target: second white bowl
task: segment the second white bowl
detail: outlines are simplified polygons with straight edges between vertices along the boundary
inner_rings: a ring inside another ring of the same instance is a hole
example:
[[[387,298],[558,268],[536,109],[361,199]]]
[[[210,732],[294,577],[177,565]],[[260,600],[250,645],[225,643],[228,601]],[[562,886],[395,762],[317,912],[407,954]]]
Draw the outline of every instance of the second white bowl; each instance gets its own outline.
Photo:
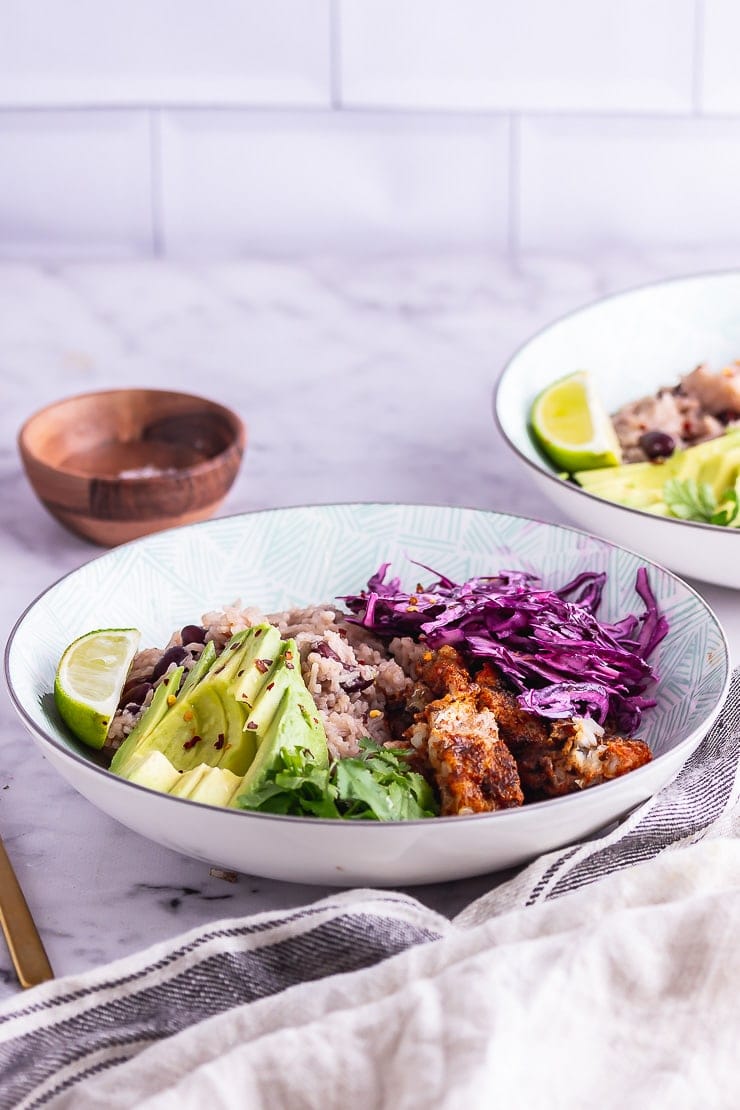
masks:
[[[740,273],[735,271],[666,281],[610,297],[575,312],[541,331],[524,345],[507,364],[496,387],[494,401],[495,418],[506,441],[544,494],[574,521],[590,531],[634,549],[686,576],[740,589],[740,529],[665,518],[605,501],[560,477],[535,446],[528,428],[528,412],[538,392],[556,379],[577,370],[588,370],[609,412],[664,385],[675,385],[679,378],[704,361],[717,368],[740,357]]]

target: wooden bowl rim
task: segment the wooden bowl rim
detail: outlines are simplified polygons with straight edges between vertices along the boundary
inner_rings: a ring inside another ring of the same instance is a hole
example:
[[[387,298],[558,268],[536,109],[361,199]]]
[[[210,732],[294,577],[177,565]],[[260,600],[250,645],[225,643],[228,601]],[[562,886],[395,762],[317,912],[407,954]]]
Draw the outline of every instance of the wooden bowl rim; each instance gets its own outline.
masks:
[[[236,449],[241,455],[244,451],[247,438],[247,426],[235,411],[222,403],[201,395],[183,391],[133,386],[89,391],[64,397],[52,402],[31,414],[22,424],[17,436],[18,445],[22,456],[32,459],[36,466],[54,474],[61,474],[87,483],[91,481],[142,484],[173,481],[205,474],[221,466],[228,455]],[[145,476],[96,476],[62,466],[50,464],[44,457],[36,453],[28,443],[28,434],[33,423],[57,409],[71,403],[97,397],[132,393],[176,397],[198,402],[206,407],[208,411],[220,411],[231,423],[232,439],[218,454],[190,465],[170,468],[174,472]]]

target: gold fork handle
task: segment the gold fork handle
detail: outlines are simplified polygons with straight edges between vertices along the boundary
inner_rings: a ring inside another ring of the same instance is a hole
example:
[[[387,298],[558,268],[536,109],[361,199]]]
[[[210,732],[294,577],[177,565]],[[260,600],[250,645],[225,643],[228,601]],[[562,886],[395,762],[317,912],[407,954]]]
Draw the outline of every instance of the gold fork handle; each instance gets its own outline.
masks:
[[[54,977],[53,972],[21,888],[3,844],[0,839],[0,922],[21,987],[28,988]]]

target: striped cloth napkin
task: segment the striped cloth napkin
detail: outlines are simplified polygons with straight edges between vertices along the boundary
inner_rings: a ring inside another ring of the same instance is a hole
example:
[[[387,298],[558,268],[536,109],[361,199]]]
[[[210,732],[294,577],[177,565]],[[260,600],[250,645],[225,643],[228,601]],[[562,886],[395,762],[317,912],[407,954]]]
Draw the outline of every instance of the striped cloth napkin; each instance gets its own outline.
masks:
[[[525,1107],[737,1106],[736,1062],[740,1017],[740,779],[740,670],[719,720],[672,784],[604,836],[542,857],[449,920],[400,892],[360,890],[343,892],[298,909],[222,921],[88,973],[44,984],[0,1006],[0,1108],[105,1108],[259,1107],[477,1107],[499,1102]]]

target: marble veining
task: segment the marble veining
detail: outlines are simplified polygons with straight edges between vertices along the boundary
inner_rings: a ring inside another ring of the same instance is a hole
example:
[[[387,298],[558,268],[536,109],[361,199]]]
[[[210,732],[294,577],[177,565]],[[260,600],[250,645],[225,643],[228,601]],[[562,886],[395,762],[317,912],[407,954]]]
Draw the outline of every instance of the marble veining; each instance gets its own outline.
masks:
[[[4,641],[22,610],[52,582],[100,552],[66,532],[41,508],[24,478],[15,445],[17,431],[26,416],[58,397],[95,388],[146,384],[201,392],[236,407],[248,425],[248,447],[242,471],[221,512],[234,513],[271,506],[370,500],[466,505],[561,520],[500,442],[491,415],[491,393],[497,374],[516,347],[547,322],[605,293],[668,276],[733,266],[730,253],[674,252],[648,254],[606,252],[587,259],[531,256],[516,262],[473,252],[366,258],[262,259],[192,264],[146,261],[0,265],[0,627]],[[0,828],[58,975],[84,970],[212,920],[295,905],[321,897],[326,890],[218,872],[145,840],[93,808],[48,766],[17,720],[4,687],[0,699]],[[491,876],[413,890],[421,900],[443,913],[453,914],[496,882]],[[740,604],[732,591],[694,583],[721,616],[736,659],[740,659]],[[0,947],[0,1000],[19,990],[4,947]]]

